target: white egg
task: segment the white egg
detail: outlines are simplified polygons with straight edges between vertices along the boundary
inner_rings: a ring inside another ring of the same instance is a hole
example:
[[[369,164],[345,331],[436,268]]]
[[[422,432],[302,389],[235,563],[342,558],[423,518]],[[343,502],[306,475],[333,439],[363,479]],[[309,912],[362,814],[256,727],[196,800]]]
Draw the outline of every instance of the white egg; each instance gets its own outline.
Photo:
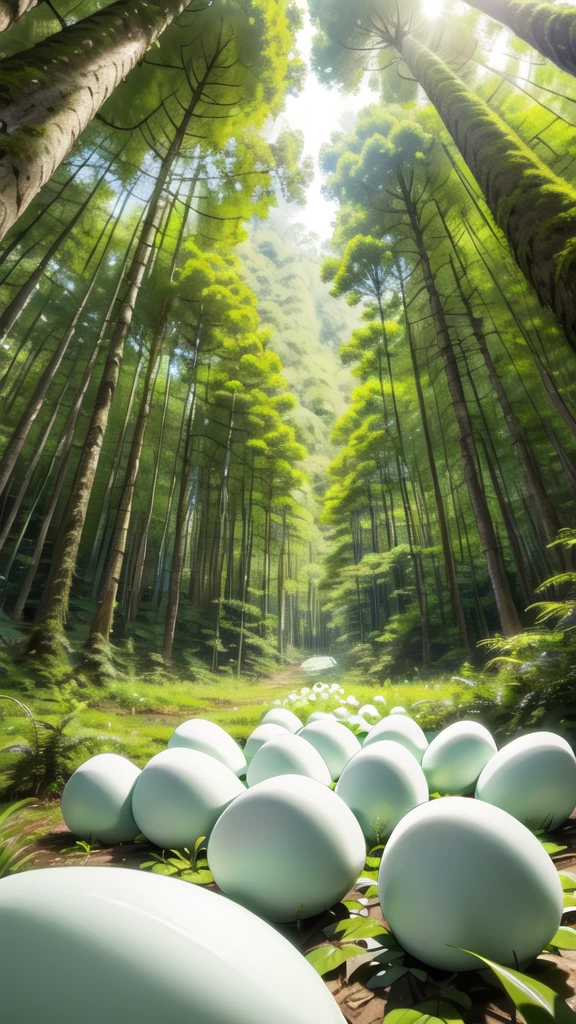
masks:
[[[81,1016],[83,1024],[183,1024],[319,1024],[346,1024],[326,985],[298,949],[264,921],[222,896],[201,887],[156,874],[119,868],[86,866],[31,871],[5,878],[0,886],[0,990],[2,994],[2,1019],[11,1024],[28,1024],[32,1021],[72,1021]]]
[[[318,752],[325,762],[333,780],[337,779],[348,762],[361,748],[359,741],[351,730],[333,719],[327,721],[315,722],[305,726],[298,735],[310,743]]]
[[[349,807],[332,791],[311,778],[284,775],[261,783],[243,794],[226,809],[215,826],[208,844],[208,861],[217,885],[224,893],[270,920],[284,922],[310,917],[329,908],[349,892],[364,866],[366,846],[361,830]]]
[[[61,811],[65,823],[72,833],[86,840],[110,844],[132,841],[140,831],[133,817],[131,804],[133,788],[141,773],[139,768],[125,757],[111,753],[103,753],[90,758],[75,771],[65,786],[61,800]]]
[[[324,720],[330,720],[334,717],[328,712],[314,711],[308,717],[306,721],[306,725],[310,724],[313,722]]]
[[[383,705],[386,705],[386,699],[383,695],[378,695],[374,697],[374,704],[379,703]]]
[[[427,778],[431,793],[459,795],[471,793],[482,770],[497,751],[496,743],[487,729],[479,723],[472,721],[460,721],[449,726],[440,732],[427,748],[422,759],[422,767]]]
[[[429,965],[451,972],[477,968],[480,962],[462,949],[475,952],[502,965],[522,969],[529,965],[554,935],[560,925],[563,906],[562,888],[554,864],[537,839],[517,820],[495,806],[462,797],[449,797],[424,804],[409,812],[395,828],[384,851],[378,876],[378,891],[383,914],[398,941],[408,952]]]
[[[307,776],[328,786],[332,780],[327,765],[316,749],[301,736],[289,735],[271,739],[258,750],[248,767],[246,778],[249,788],[267,779],[283,775],[298,775]]]
[[[216,758],[224,764],[237,775],[243,775],[246,770],[246,760],[241,748],[236,742],[225,730],[215,723],[202,719],[190,719],[176,728],[168,741],[167,748],[180,747],[185,747],[197,750]]]
[[[269,740],[282,735],[293,735],[285,727],[272,723],[266,723],[260,725],[255,728],[248,738],[244,747],[244,755],[248,763],[261,746]]]
[[[388,716],[375,725],[364,740],[365,747],[381,740],[393,740],[405,746],[416,758],[420,763],[428,744],[425,736],[419,725],[412,719],[405,715],[398,715],[392,717]]]
[[[379,720],[381,716],[374,704],[365,704],[358,710],[358,715],[364,718],[370,719],[374,719]]]
[[[350,719],[351,715],[350,711],[346,708],[342,706],[338,707],[331,713],[336,719],[345,720]]]
[[[159,753],[150,760],[139,776],[132,795],[132,810],[140,831],[152,842],[163,849],[193,849],[197,839],[209,835],[219,816],[232,800],[245,790],[244,785],[231,770],[215,758],[196,750],[180,747],[175,747]]]
[[[550,732],[535,732],[518,738],[507,744],[489,761],[479,777],[476,789],[476,798],[502,808],[533,830],[544,829],[548,830],[555,829],[571,815],[576,805],[576,759],[571,747],[562,737]]]
[[[302,721],[292,712],[286,709],[280,708],[275,708],[266,712],[261,720],[261,724],[276,724],[282,726],[288,731],[294,733],[298,732],[302,727]]]
[[[404,707],[400,706],[395,706],[390,710],[389,714],[392,715],[399,715],[397,714],[407,715],[408,713],[406,709]]]
[[[389,835],[401,819],[414,807],[427,801],[429,797],[427,782],[422,769],[412,754],[403,746],[396,742],[383,740],[363,749],[350,760],[344,769],[336,787],[336,792],[353,812],[358,821],[369,844],[373,845]]]

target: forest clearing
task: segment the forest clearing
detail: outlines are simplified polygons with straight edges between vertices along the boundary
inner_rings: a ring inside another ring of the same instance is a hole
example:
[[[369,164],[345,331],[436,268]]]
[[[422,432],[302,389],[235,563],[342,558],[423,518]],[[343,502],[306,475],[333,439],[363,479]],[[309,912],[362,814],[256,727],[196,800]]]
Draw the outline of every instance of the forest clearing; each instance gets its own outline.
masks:
[[[575,1024],[576,992],[576,0],[114,0],[0,0],[0,1004],[10,1024],[84,1022],[210,1024]]]

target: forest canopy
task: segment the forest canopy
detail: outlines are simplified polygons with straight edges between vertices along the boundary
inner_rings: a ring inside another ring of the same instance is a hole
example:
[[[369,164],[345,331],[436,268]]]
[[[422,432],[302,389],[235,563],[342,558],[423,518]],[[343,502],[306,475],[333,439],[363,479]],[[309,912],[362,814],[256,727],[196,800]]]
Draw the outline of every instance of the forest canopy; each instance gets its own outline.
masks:
[[[483,660],[486,642],[500,643],[519,664],[550,647],[545,623],[566,622],[573,610],[576,442],[576,42],[576,7],[525,0],[405,0],[307,0],[214,0],[208,3],[26,2],[0,4],[0,303],[0,634],[27,664],[68,664],[70,655],[104,674],[128,657],[170,669],[265,674],[274,666],[324,652],[379,676]],[[322,147],[316,172],[334,215],[331,237],[320,239],[305,226],[314,165],[309,135],[282,113],[311,77],[357,103],[354,112]],[[313,35],[310,69],[298,50]],[[369,85],[373,100],[363,107],[354,98]]]

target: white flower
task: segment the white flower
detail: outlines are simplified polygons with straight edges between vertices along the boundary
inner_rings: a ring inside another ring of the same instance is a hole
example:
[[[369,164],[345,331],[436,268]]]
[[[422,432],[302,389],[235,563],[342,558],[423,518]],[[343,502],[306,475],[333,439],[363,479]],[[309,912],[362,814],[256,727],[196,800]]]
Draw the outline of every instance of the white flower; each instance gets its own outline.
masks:
[[[344,688],[340,686],[338,689],[341,694],[343,694],[345,693]]]
[[[326,692],[322,692],[321,697],[322,700],[327,701],[329,698],[329,694]]]
[[[310,692],[310,688],[306,687],[302,687],[300,692],[302,696],[307,696]]]
[[[338,684],[335,683],[330,686],[330,688],[329,692],[332,693],[339,692],[340,688]]]
[[[351,706],[356,707],[360,707],[359,702],[354,696],[350,695],[347,699],[347,703]]]
[[[279,706],[281,705],[281,701],[280,700],[276,700],[272,702],[273,704],[273,706]]]
[[[133,692],[132,696],[134,697],[138,697],[138,694],[135,692]]]
[[[386,700],[383,696],[379,695],[374,697],[374,703],[381,703],[384,705],[386,704]]]
[[[313,693],[311,693],[308,698],[308,700],[312,702],[315,701],[316,701],[316,695]]]
[[[141,698],[139,698],[139,702],[144,702],[145,700],[145,698],[143,697]]]

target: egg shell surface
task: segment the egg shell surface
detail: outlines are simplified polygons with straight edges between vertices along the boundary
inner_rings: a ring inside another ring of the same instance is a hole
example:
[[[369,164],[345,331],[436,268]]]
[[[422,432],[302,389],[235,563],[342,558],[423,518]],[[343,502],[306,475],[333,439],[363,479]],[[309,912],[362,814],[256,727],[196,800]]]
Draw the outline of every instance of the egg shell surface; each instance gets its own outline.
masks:
[[[571,747],[562,737],[550,732],[541,731],[519,737],[506,745],[488,762],[479,777],[476,789],[476,798],[504,809],[532,830],[554,830],[570,817],[576,805],[576,759]]]
[[[248,763],[261,746],[269,740],[282,735],[294,735],[284,727],[273,723],[266,723],[260,725],[255,728],[248,738],[244,747],[244,755]]]
[[[249,788],[267,779],[283,775],[299,775],[306,776],[326,785],[330,785],[331,779],[330,772],[323,758],[313,746],[300,736],[288,735],[271,739],[259,749],[249,764],[246,778]]]
[[[219,816],[232,800],[245,790],[244,785],[232,771],[215,758],[190,748],[174,747],[156,754],[147,764],[139,776],[132,795],[132,811],[140,831],[152,842],[164,849],[193,849],[197,839],[209,835]]]
[[[373,704],[366,704],[359,708],[358,715],[362,717],[370,719],[371,718],[378,720],[381,718],[381,715]]]
[[[315,722],[305,726],[298,735],[311,744],[319,753],[328,767],[332,780],[336,780],[352,757],[360,751],[361,745],[353,732],[345,726],[333,719],[327,721]]]
[[[225,730],[215,723],[202,719],[190,719],[177,727],[169,739],[167,744],[168,748],[177,747],[186,747],[200,751],[218,759],[237,775],[243,775],[246,770],[246,759],[240,747],[236,742]]]
[[[383,740],[371,746],[365,747],[348,762],[341,775],[335,790],[355,815],[370,846],[388,836],[403,817],[416,806],[427,801],[429,797],[428,786],[424,773],[414,756],[402,744]]]
[[[344,1019],[323,981],[296,948],[268,924],[226,898],[201,887],[152,873],[117,868],[84,866],[30,871],[4,879],[0,887],[0,990],[2,994],[2,1019],[13,1024],[77,1020],[80,1012],[83,1024],[232,1024],[344,1024]]]
[[[311,713],[308,717],[306,721],[306,725],[310,724],[313,722],[325,720],[331,720],[333,716],[328,712],[316,711]]]
[[[389,714],[392,715],[397,715],[399,714],[408,715],[407,711],[404,707],[400,706],[395,706],[390,710]]]
[[[114,753],[101,753],[87,760],[75,771],[66,784],[61,799],[61,811],[65,823],[71,832],[83,839],[108,844],[133,841],[139,830],[132,813],[132,791],[142,771],[128,759]]]
[[[351,713],[346,707],[340,706],[335,709],[331,714],[337,719],[347,720],[351,717]]]
[[[422,759],[422,767],[426,776],[431,793],[459,795],[471,793],[483,768],[497,752],[497,746],[489,731],[477,721],[460,721],[448,726],[440,732],[427,748]]]
[[[281,708],[273,708],[266,712],[261,720],[261,724],[276,724],[282,726],[288,731],[294,733],[298,732],[302,727],[302,722],[297,715],[287,709]]]
[[[498,807],[462,797],[450,797],[423,804],[408,813],[395,828],[384,851],[378,877],[378,892],[383,914],[402,947],[425,963],[450,972],[478,968],[478,960],[462,950],[471,950],[499,964],[523,970],[538,955],[560,927],[563,904],[562,888],[554,864],[539,842],[521,823]]]
[[[289,922],[312,916],[326,910],[348,893],[358,878],[365,863],[366,846],[362,832],[353,814],[337,794],[315,780],[301,776],[284,775],[263,782],[248,790],[229,806],[217,822],[208,843],[208,862],[218,887],[227,895],[272,921]]]
[[[392,740],[405,746],[416,758],[420,764],[424,753],[428,746],[428,742],[420,726],[412,719],[405,715],[398,714],[392,717],[388,716],[377,722],[363,742],[365,747],[381,740]]]

